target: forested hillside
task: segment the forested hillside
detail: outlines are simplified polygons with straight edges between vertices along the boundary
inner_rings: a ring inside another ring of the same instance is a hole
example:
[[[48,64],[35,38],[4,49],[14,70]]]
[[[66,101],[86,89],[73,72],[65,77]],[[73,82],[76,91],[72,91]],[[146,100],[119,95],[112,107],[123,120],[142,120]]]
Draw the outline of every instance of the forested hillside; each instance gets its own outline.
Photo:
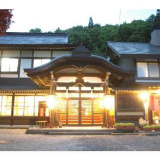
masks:
[[[124,23],[120,25],[110,25],[108,24],[104,26],[102,26],[99,24],[94,24],[92,18],[93,17],[90,17],[88,26],[75,26],[71,28],[64,30],[59,29],[59,28],[55,30],[55,33],[61,33],[63,32],[68,34],[69,39],[69,43],[80,44],[82,44],[89,48],[92,52],[92,54],[95,54],[103,56],[105,52],[106,48],[106,42],[109,41],[131,42],[149,42],[150,40],[150,34],[152,26],[156,24],[155,23],[159,22],[159,19],[160,15],[157,9],[157,15],[152,15],[145,20],[135,20],[130,23]],[[35,29],[30,30],[30,32],[42,32],[41,29],[37,28]]]

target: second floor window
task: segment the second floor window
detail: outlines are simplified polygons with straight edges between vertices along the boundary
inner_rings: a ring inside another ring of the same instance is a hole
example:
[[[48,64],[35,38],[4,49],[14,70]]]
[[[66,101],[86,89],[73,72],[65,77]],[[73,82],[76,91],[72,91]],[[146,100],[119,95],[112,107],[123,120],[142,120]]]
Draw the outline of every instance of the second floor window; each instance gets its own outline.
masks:
[[[14,58],[2,58],[1,61],[1,72],[17,72],[18,70],[18,59]]]
[[[148,62],[137,62],[137,77],[159,77],[159,68],[158,63]]]
[[[51,60],[49,59],[34,59],[33,67],[37,67],[41,65],[49,62]]]

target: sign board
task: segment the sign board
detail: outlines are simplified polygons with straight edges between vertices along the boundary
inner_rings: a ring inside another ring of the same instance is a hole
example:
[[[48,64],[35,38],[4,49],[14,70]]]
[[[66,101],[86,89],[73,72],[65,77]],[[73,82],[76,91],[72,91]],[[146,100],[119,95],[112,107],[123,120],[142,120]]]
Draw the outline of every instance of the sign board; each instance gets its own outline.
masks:
[[[39,101],[39,106],[38,119],[40,121],[44,121],[49,120],[49,108],[47,106],[46,101]]]

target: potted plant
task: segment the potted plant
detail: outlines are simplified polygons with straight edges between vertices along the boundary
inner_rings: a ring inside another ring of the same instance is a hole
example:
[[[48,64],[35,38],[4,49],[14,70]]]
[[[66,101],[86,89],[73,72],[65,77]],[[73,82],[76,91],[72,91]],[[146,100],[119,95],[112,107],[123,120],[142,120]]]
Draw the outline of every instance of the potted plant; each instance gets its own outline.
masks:
[[[143,130],[146,131],[152,131],[152,130],[156,131],[160,131],[160,125],[145,125],[144,127],[143,125]]]
[[[135,126],[134,123],[117,123],[116,122],[115,127],[118,131],[120,129],[123,130],[121,129],[126,130],[134,130]]]
[[[141,117],[139,120],[139,126],[142,130],[143,128],[143,127],[149,124],[149,121],[145,120]]]
[[[115,126],[116,129],[124,129],[124,127],[123,123],[116,123]]]
[[[154,131],[160,131],[160,125],[154,125]]]

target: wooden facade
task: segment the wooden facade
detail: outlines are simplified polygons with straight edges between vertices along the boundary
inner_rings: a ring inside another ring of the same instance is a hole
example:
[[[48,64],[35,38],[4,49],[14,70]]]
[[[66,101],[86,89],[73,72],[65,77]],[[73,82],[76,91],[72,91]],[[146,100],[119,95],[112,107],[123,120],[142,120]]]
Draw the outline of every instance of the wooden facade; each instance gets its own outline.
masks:
[[[159,66],[159,59],[155,57],[159,50],[160,55],[160,49],[156,47],[156,52],[153,57],[148,52],[146,58],[142,55],[138,54],[137,58],[132,52],[125,53],[121,52],[127,45],[121,46],[123,43],[108,43],[106,57],[102,57],[91,54],[89,50],[83,46],[79,46],[68,43],[66,34],[43,34],[33,35],[28,33],[20,34],[11,33],[7,35],[0,37],[1,42],[0,43],[0,125],[35,125],[38,120],[39,108],[39,103],[45,102],[45,98],[49,91],[51,83],[51,71],[54,75],[55,89],[58,103],[56,109],[58,120],[62,122],[62,125],[71,126],[94,126],[92,125],[104,126],[106,119],[106,113],[110,115],[109,118],[110,126],[113,126],[117,122],[133,122],[137,125],[140,118],[146,119],[146,116],[150,123],[154,123],[154,117],[158,117],[160,121],[160,115],[159,111],[153,112],[148,105],[148,110],[145,110],[144,101],[140,98],[140,94],[146,90],[149,94],[157,93],[156,92],[159,88],[160,76],[157,77],[156,68],[154,74],[149,73],[153,67]],[[142,67],[147,68],[146,75],[152,75],[155,77],[139,77],[137,65],[140,61]],[[113,103],[104,101],[105,95],[111,95]],[[16,67],[9,63],[8,62],[15,59],[18,62]],[[6,38],[10,37],[12,44],[7,44]],[[63,43],[57,42],[56,36],[60,38]],[[21,37],[22,41],[17,40],[17,44],[15,44],[17,37]],[[4,62],[7,62],[8,68],[3,67]],[[39,36],[46,41],[39,42]],[[26,36],[29,36],[28,40],[29,44],[26,43]],[[116,47],[120,44],[119,51]],[[43,65],[37,66],[36,67],[35,63]],[[133,43],[128,46],[134,47]],[[15,41],[12,39],[15,35]],[[147,44],[142,44],[146,47]],[[142,48],[140,53],[143,53]],[[48,63],[42,63],[43,61]],[[33,40],[35,41],[33,45]],[[127,52],[127,47],[125,52]]]

